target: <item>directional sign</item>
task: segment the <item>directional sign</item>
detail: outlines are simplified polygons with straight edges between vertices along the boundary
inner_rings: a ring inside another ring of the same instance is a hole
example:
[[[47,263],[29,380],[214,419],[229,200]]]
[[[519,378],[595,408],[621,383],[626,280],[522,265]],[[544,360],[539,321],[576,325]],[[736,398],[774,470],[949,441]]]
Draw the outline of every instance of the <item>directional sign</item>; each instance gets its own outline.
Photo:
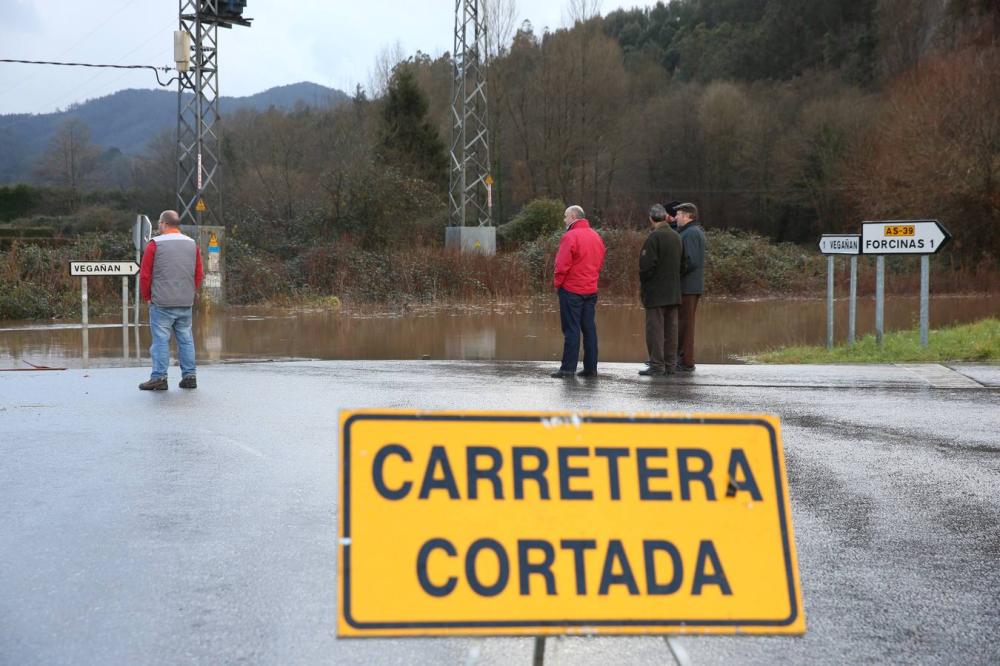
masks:
[[[831,254],[854,255],[860,254],[860,234],[824,234],[819,241],[819,248],[822,254]]]
[[[338,632],[341,636],[548,634],[744,633],[803,634],[805,623],[778,419],[772,416],[691,414],[679,415],[378,411],[341,413]]]
[[[86,277],[93,276],[129,276],[137,274],[140,269],[139,265],[132,261],[70,261],[70,276],[77,276]]]
[[[879,255],[890,254],[935,254],[950,240],[951,234],[936,220],[894,220],[890,221],[864,222],[862,226],[862,253]]]

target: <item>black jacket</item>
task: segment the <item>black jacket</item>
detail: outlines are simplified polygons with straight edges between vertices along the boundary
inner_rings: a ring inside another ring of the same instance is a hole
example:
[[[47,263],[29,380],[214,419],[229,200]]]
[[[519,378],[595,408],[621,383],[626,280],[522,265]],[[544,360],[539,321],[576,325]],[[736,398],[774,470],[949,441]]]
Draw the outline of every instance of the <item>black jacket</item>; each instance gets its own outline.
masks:
[[[641,299],[644,307],[649,308],[679,305],[681,301],[682,244],[680,236],[668,226],[664,224],[650,233],[643,246],[639,262],[639,270],[641,289]]]

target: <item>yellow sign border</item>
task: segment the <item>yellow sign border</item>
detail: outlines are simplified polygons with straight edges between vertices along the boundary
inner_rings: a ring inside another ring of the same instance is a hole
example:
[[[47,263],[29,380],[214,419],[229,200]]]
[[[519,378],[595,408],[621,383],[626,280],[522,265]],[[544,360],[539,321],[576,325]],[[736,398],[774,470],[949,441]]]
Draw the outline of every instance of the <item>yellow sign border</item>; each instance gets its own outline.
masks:
[[[338,509],[337,607],[338,637],[345,638],[403,636],[498,635],[586,635],[705,634],[771,634],[800,635],[805,633],[805,619],[784,457],[781,443],[779,418],[770,415],[752,414],[605,413],[558,411],[429,411],[402,409],[341,410],[339,456],[340,498]],[[350,481],[350,427],[359,420],[415,421],[526,422],[560,418],[582,423],[747,425],[764,427],[767,431],[776,485],[777,502],[790,612],[788,617],[774,620],[606,620],[473,621],[425,622],[359,622],[350,616],[350,554],[351,550]]]

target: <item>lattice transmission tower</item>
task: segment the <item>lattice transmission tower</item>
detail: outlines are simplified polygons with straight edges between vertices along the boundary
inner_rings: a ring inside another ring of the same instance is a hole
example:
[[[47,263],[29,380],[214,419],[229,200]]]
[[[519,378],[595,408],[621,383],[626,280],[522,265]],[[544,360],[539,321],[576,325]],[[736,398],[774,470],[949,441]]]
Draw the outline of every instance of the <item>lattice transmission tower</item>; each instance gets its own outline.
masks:
[[[449,190],[450,224],[457,227],[468,226],[492,226],[492,179],[490,172],[486,78],[487,41],[484,0],[455,0],[454,62],[452,102],[452,132],[450,156],[450,186]]]
[[[177,141],[177,207],[183,224],[223,224],[220,176],[220,119],[218,72],[218,27],[230,28],[234,25],[250,26],[251,19],[241,17],[246,0],[179,0],[179,30],[175,38],[175,51],[189,51],[189,66],[179,67]]]

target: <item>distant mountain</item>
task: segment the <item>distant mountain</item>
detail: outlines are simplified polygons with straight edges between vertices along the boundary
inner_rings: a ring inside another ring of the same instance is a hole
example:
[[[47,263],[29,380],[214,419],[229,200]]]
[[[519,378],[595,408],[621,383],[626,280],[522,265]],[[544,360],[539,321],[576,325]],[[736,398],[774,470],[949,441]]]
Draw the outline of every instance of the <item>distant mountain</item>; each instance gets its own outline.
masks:
[[[176,91],[128,89],[72,106],[64,111],[46,114],[26,114],[0,115],[0,183],[30,182],[37,160],[45,150],[57,128],[68,118],[78,118],[89,126],[92,142],[104,149],[116,148],[126,155],[140,154],[149,141],[162,131],[176,127],[177,100]],[[307,81],[273,88],[247,97],[223,97],[220,102],[223,114],[246,108],[264,110],[273,107],[288,111],[300,104],[316,108],[332,108],[350,98],[341,91]]]

